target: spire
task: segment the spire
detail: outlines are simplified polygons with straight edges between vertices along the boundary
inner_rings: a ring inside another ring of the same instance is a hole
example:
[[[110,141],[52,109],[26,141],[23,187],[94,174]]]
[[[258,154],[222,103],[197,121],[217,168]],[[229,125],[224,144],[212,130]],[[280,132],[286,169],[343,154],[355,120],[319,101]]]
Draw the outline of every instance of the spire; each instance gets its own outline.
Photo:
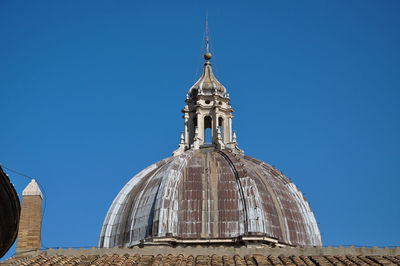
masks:
[[[205,31],[206,39],[206,51],[204,55],[205,60],[208,61],[212,58],[212,54],[209,51],[209,39],[208,22],[208,14],[207,12],[206,19],[206,27]]]
[[[205,61],[203,66],[203,70],[201,76],[198,80],[190,89],[187,95],[187,99],[197,97],[197,95],[218,95],[222,97],[226,97],[226,89],[217,79],[214,74],[212,69],[212,65],[210,61],[212,57],[210,50],[210,40],[208,24],[208,15],[206,18],[206,24],[205,31],[204,35],[206,40],[206,44],[204,56]]]

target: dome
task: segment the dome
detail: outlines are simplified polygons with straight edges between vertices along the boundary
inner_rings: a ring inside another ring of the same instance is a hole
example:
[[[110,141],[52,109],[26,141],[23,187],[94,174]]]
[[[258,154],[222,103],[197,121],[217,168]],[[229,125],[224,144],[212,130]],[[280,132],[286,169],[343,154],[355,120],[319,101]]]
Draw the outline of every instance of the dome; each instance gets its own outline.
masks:
[[[206,57],[201,78],[190,88],[186,98],[186,104],[182,110],[185,130],[181,132],[178,148],[173,152],[173,156],[158,162],[143,170],[129,181],[116,197],[108,211],[100,234],[99,247],[130,247],[140,244],[148,245],[227,244],[239,245],[252,243],[276,246],[322,246],[321,237],[313,212],[302,194],[292,182],[276,169],[261,161],[244,155],[244,151],[239,148],[236,132],[233,128],[234,111],[230,104],[230,98],[225,88],[213,75],[207,35]]]
[[[302,194],[290,180],[273,167],[259,160],[228,150],[218,149],[214,147],[205,147],[197,150],[191,149],[183,152],[179,155],[167,158],[148,167],[131,179],[119,193],[112,204],[106,216],[102,229],[99,243],[99,247],[132,246],[140,243],[147,244],[167,243],[172,244],[231,243],[235,244],[253,241],[275,245],[308,246],[321,246],[321,236],[313,212]]]

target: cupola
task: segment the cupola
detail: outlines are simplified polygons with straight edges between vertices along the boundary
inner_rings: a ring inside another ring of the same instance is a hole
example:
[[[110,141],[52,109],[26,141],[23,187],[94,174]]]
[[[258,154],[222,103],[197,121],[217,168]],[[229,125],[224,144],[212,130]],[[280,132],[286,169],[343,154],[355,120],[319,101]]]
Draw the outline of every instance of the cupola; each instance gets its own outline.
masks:
[[[230,104],[230,99],[225,87],[219,82],[213,73],[211,60],[213,55],[209,52],[209,40],[207,35],[207,40],[206,51],[204,55],[205,62],[204,62],[202,75],[194,85],[188,91],[186,99],[186,104],[183,110],[184,126],[185,130],[181,134],[181,138],[179,148],[172,154],[175,156],[180,154],[186,150],[192,149],[194,150],[207,147],[214,147],[218,149],[227,149],[237,153],[244,153],[238,146],[236,138],[236,133],[232,131],[232,120],[234,111]],[[211,134],[209,142],[207,141],[206,134],[207,129]]]

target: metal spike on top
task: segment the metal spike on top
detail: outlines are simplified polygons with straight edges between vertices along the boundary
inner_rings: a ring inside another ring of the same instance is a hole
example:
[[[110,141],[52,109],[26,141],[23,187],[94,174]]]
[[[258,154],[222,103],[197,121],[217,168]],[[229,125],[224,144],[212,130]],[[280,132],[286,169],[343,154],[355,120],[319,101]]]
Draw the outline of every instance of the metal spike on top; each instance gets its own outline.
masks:
[[[205,30],[206,36],[206,53],[204,55],[205,60],[209,61],[212,57],[212,55],[209,51],[209,39],[208,22],[208,14],[207,12],[206,19],[206,32]]]

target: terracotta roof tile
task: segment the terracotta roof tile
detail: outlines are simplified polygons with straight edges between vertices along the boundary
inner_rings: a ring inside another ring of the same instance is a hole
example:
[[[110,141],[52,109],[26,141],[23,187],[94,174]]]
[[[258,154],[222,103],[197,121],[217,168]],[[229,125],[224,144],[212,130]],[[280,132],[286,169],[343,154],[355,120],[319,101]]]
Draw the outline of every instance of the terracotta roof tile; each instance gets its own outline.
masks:
[[[328,260],[323,256],[310,256],[310,258],[316,265],[323,266],[329,266],[334,265],[328,261],[330,260]]]
[[[350,255],[346,256],[347,259],[352,262],[356,264],[361,266],[368,265],[367,263],[357,257],[352,255]]]
[[[272,265],[270,261],[265,256],[258,254],[254,254],[253,256],[258,266],[267,266]]]
[[[195,260],[194,256],[190,255],[190,257],[189,255],[186,261],[186,266],[190,266],[195,265],[194,259]]]
[[[386,259],[382,256],[372,255],[373,256],[369,256],[367,257],[381,265],[396,265],[395,263],[391,262],[392,261]]]
[[[394,263],[400,265],[400,259],[397,258],[393,256],[383,256],[384,258],[389,260]]]
[[[268,258],[270,261],[272,265],[281,266],[283,266],[282,261],[278,258],[274,256],[270,255],[269,257],[268,255]]]
[[[294,265],[301,266],[308,266],[303,262],[305,261],[303,261],[297,256],[289,256],[289,258],[293,261]]]
[[[215,254],[211,256],[211,265],[214,266],[219,266],[223,265],[222,258],[222,257]]]
[[[246,264],[246,263],[245,259],[236,254],[233,258],[235,263],[235,265],[241,266],[245,266]]]
[[[251,257],[251,256],[248,255],[244,256],[245,262],[246,260],[246,265],[249,266],[256,266],[255,260]]]
[[[129,254],[119,255],[115,254],[111,255],[88,255],[72,256],[56,255],[54,256],[41,254],[36,256],[11,258],[1,263],[3,265],[24,265],[28,266],[37,265],[87,265],[107,265],[120,266],[124,265],[147,266],[220,266],[224,265],[237,266],[279,266],[329,266],[333,265],[337,266],[374,265],[400,265],[400,260],[399,256],[380,256],[376,255],[364,256],[349,256],[341,255],[333,256],[329,255],[319,256],[288,256],[282,255],[276,256],[259,254],[247,255],[243,257],[238,255],[231,256],[215,254],[211,255],[199,255],[195,256],[191,255],[187,256],[180,254],[176,256],[172,255],[147,255]]]
[[[225,255],[223,256],[222,257],[223,261],[223,265],[226,266],[234,266],[235,264],[233,258],[229,256]]]
[[[282,255],[278,256],[278,258],[282,261],[285,266],[296,266],[295,262],[294,264],[293,262],[289,257]]]
[[[310,266],[314,266],[315,265],[311,260],[311,259],[303,255],[300,255],[299,258],[303,261],[304,261],[306,265]],[[294,255],[293,257],[295,257]]]
[[[370,259],[366,257],[362,256],[358,256],[359,259],[363,261],[367,264],[369,265],[373,265],[375,266],[380,265],[374,261],[373,261]]]
[[[337,259],[345,265],[348,266],[357,266],[357,264],[351,261],[347,258],[344,256],[335,256],[336,260]]]
[[[345,264],[333,256],[328,256],[330,255],[324,257],[328,260],[328,261],[334,265],[343,266],[345,266]]]

